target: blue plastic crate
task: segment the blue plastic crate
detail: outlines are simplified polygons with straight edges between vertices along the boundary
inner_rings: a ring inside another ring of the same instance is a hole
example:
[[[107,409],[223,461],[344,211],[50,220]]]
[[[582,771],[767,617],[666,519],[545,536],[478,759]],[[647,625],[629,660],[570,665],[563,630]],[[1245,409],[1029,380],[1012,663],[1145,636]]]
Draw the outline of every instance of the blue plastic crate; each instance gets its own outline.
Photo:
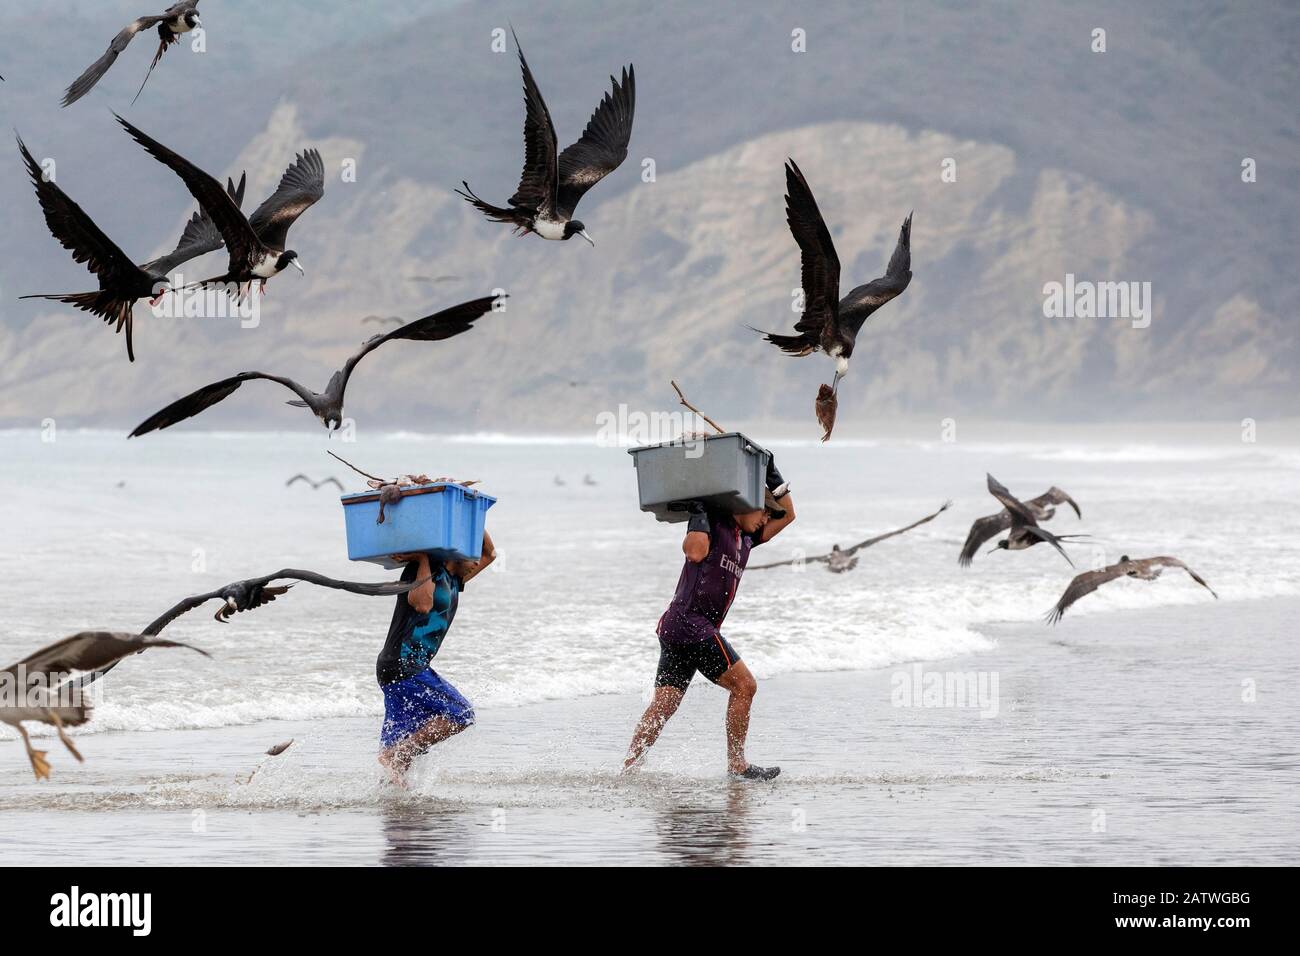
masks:
[[[384,524],[376,524],[379,511],[379,492],[370,491],[342,496],[349,560],[377,563],[389,568],[398,567],[388,556],[397,553],[428,552],[440,560],[477,559],[481,556],[486,512],[497,500],[470,488],[450,482],[403,488],[401,500],[384,508]]]

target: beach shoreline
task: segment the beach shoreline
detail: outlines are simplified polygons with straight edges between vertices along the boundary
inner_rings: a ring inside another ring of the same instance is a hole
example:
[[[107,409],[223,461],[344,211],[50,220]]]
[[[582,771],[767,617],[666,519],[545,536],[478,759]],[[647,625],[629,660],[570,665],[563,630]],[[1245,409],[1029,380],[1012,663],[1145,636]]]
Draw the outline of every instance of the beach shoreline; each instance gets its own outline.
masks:
[[[383,784],[376,760],[378,722],[370,718],[262,722],[213,729],[99,734],[85,737],[86,765],[51,746],[56,777],[43,785],[30,779],[18,744],[0,748],[7,775],[0,789],[0,851],[11,864],[48,863],[51,846],[76,846],[82,864],[676,864],[1294,864],[1300,856],[1300,830],[1293,812],[1300,710],[1284,691],[1300,670],[1284,624],[1300,610],[1300,599],[1273,599],[1119,612],[1069,619],[1056,629],[1015,624],[987,626],[993,649],[959,657],[869,670],[789,674],[761,682],[750,735],[750,759],[785,768],[774,785],[732,784],[723,775],[722,692],[698,681],[641,771],[620,776],[619,763],[644,697],[616,693],[480,710],[478,726],[417,762],[407,794]],[[292,738],[296,743],[281,758],[260,757],[267,746]],[[973,691],[964,702],[951,696],[963,684]]]

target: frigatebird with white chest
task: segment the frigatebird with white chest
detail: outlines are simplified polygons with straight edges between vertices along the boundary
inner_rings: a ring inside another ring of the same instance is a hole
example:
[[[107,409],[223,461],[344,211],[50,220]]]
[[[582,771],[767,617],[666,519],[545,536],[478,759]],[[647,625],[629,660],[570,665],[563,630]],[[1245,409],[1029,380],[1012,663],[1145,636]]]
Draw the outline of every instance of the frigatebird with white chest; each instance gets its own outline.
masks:
[[[1010,516],[1010,529],[1007,537],[999,541],[994,550],[1008,550],[1013,551],[1027,549],[1041,542],[1050,543],[1073,567],[1073,562],[1061,545],[1061,541],[1089,536],[1080,534],[1056,535],[1040,527],[1034,510],[1015,497],[991,475],[986,475],[988,491],[999,501]]]
[[[182,35],[202,26],[201,18],[197,10],[200,0],[181,0],[160,14],[139,17],[117,34],[104,54],[89,67],[68,87],[61,105],[67,107],[87,94],[105,74],[137,34],[155,27],[161,40],[136,99],[165,52],[172,45],[179,43]]]
[[[286,170],[276,191],[247,219],[217,179],[150,137],[123,118],[114,114],[119,122],[146,151],[177,173],[221,234],[229,256],[228,272],[195,284],[200,287],[220,285],[243,286],[258,282],[263,290],[268,280],[291,266],[304,273],[296,251],[286,248],[288,230],[304,212],[322,198],[324,191],[324,166],[319,151],[308,149]]]
[[[997,513],[974,520],[959,556],[959,565],[969,567],[981,546],[1012,526],[1012,514],[1004,508]],[[1055,516],[1058,505],[1067,504],[1074,510],[1076,517],[1081,518],[1080,507],[1069,494],[1053,485],[1049,490],[1036,498],[1024,500],[1023,503],[1039,523],[1050,520]]]
[[[834,384],[822,387],[818,401],[818,416],[826,430],[823,442],[829,438],[833,427],[839,382],[847,373],[860,330],[870,315],[906,290],[912,279],[910,251],[911,212],[905,219],[884,275],[853,289],[840,298],[840,263],[830,234],[809,185],[796,163],[790,158],[785,167],[787,185],[786,208],[788,225],[801,253],[803,311],[793,334],[763,333],[765,339],[791,356],[801,357],[821,350],[835,362]]]
[[[23,299],[39,298],[62,302],[99,316],[125,334],[128,357],[133,363],[133,314],[135,303],[144,298],[155,302],[170,289],[169,274],[181,264],[220,246],[221,241],[209,219],[199,212],[188,222],[177,246],[172,252],[137,266],[45,172],[19,137],[18,145],[32,182],[48,228],[53,236],[98,278],[100,289],[94,292],[24,295]],[[237,208],[243,197],[243,187],[229,183],[229,199]]]
[[[300,396],[287,404],[308,409],[332,432],[340,428],[343,420],[344,395],[351,374],[361,359],[385,343],[393,340],[438,341],[453,337],[469,330],[476,319],[493,310],[500,297],[489,296],[466,302],[407,324],[390,332],[372,337],[333,374],[323,392],[318,393],[289,378],[258,371],[248,371],[208,385],[172,403],[140,424],[128,437],[138,437],[176,424],[197,415],[233,394],[246,381],[261,379],[278,383]]]
[[[493,221],[513,224],[518,235],[535,233],[545,239],[565,241],[576,235],[595,245],[582,222],[573,218],[579,201],[589,189],[613,171],[627,158],[635,106],[635,74],[631,64],[622,71],[621,82],[611,76],[612,91],[605,95],[591,117],[580,140],[560,152],[550,113],[515,36],[523,77],[526,110],[524,134],[526,159],[518,188],[506,207],[493,206],[479,198],[463,180],[464,190],[455,191]]]

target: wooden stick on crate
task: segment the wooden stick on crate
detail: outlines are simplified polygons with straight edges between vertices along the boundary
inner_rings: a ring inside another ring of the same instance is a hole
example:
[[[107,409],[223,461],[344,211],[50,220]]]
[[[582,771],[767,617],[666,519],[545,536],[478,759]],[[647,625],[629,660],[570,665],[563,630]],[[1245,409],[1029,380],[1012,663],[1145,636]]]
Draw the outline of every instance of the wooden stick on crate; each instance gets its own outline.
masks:
[[[702,419],[716,430],[718,434],[726,434],[725,430],[709,417],[687,401],[682,391],[675,381],[675,379],[669,382],[678,395],[680,404],[684,406]]]

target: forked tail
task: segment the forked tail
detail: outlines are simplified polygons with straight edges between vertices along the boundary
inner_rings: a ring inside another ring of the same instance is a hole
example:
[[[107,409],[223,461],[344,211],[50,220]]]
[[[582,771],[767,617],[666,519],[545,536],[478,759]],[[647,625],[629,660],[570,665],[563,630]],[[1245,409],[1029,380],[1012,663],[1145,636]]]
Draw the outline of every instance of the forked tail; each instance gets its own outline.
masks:
[[[22,299],[44,299],[72,305],[77,308],[99,316],[108,323],[115,325],[115,331],[121,333],[125,328],[128,356],[130,361],[135,362],[133,346],[133,309],[136,300],[119,298],[109,291],[100,290],[93,292],[53,294],[37,294],[21,296]]]

